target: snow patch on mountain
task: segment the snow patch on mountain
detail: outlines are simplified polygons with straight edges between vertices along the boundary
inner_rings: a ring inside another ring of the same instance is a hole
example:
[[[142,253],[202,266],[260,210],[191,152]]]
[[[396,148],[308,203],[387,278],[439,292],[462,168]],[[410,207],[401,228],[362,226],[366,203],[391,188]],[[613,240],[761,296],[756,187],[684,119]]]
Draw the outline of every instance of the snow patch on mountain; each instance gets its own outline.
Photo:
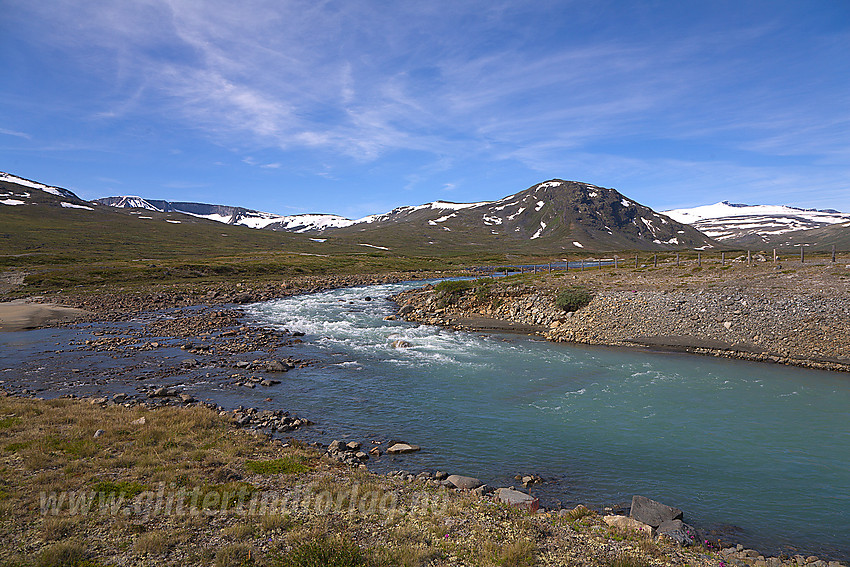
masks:
[[[116,198],[119,200],[109,204],[109,206],[120,208],[135,208],[155,211],[158,212],[163,212],[163,210],[155,206],[142,197],[136,196],[121,196]]]
[[[529,238],[533,240],[540,237],[547,226],[546,223],[541,221],[540,226],[540,228]]]
[[[275,224],[274,228],[288,231],[300,233],[312,231],[321,231],[330,228],[341,228],[349,226],[357,222],[337,215],[325,214],[302,214],[280,217],[280,216],[268,219],[268,222],[262,222],[267,219],[254,218],[250,220],[250,224],[244,220],[239,223],[254,228],[262,228],[270,225]],[[251,226],[255,224],[259,226]]]
[[[563,182],[559,181],[549,181],[539,184],[536,188],[536,190],[548,188],[552,187],[557,187],[563,184]]]
[[[67,208],[82,209],[91,211],[95,210],[91,207],[82,205],[79,205],[67,202],[61,202],[60,204],[63,208]]]

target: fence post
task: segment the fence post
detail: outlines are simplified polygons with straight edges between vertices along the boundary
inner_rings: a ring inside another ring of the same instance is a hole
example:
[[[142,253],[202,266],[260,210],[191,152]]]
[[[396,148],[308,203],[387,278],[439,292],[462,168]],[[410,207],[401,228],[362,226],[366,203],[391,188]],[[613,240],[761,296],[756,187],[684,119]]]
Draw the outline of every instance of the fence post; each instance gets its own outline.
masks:
[[[802,243],[800,246],[800,259],[801,263],[804,263],[805,259],[804,258],[804,249]]]
[[[702,267],[701,266],[701,252],[698,252],[698,266]]]
[[[654,267],[657,267],[657,254],[655,254],[654,257]]]
[[[752,265],[751,260],[751,252],[749,249],[747,252],[747,262],[748,266],[750,266]]]
[[[835,245],[832,245],[832,261],[833,263],[836,262],[836,252]]]
[[[725,266],[725,252],[721,252],[721,265],[724,266]]]
[[[773,262],[776,263],[777,261],[777,252],[775,248],[773,250]]]
[[[618,260],[616,254],[614,257],[614,268],[617,269],[618,265],[617,266]]]
[[[585,267],[585,260],[583,257],[581,260],[580,270],[583,271]]]
[[[638,268],[638,256],[636,253],[635,258],[635,268]]]

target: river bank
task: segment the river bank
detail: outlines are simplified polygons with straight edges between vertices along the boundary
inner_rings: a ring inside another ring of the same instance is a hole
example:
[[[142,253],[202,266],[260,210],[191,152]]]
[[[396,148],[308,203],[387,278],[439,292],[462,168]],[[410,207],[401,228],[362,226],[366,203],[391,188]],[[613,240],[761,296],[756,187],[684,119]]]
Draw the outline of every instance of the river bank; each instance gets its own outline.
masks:
[[[480,285],[452,293],[433,289],[408,291],[396,297],[400,315],[408,320],[460,329],[518,331],[538,335],[557,342],[664,349],[837,371],[850,371],[850,330],[845,323],[850,317],[850,267],[830,264],[798,264],[784,269],[766,262],[750,266],[740,262],[722,266],[688,267],[664,266],[657,268],[587,270],[480,280]],[[555,298],[560,290],[576,286],[591,290],[594,299],[576,312],[567,312],[556,305]]]
[[[728,564],[756,566],[801,565],[828,566],[816,557],[766,558],[751,549],[682,548],[667,539],[654,538],[625,524],[584,509],[531,513],[526,509],[497,502],[491,495],[463,489],[453,490],[423,475],[392,474],[383,476],[340,464],[321,450],[271,439],[207,407],[157,408],[102,402],[23,399],[2,394],[0,398],[0,434],[5,450],[1,457],[4,468],[0,557],[6,565],[214,565],[218,566],[326,564],[346,558],[346,565],[597,565],[610,566],[688,565],[704,567]]]

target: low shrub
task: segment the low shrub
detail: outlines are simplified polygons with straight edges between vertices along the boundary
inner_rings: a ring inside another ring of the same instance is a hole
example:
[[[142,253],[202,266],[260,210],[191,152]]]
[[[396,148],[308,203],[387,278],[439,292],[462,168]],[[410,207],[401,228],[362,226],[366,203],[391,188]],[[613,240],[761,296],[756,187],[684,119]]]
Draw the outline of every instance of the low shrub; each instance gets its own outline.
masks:
[[[594,511],[582,505],[579,505],[567,513],[566,516],[569,521],[576,521],[588,516],[596,515]]]
[[[291,456],[271,460],[255,461],[247,461],[245,465],[248,470],[255,473],[263,475],[284,474],[291,474],[307,472],[311,469],[305,463],[305,458],[298,456]]]
[[[567,312],[574,312],[588,305],[593,298],[593,294],[588,289],[581,287],[571,287],[559,291],[555,299],[555,305]]]
[[[314,541],[300,544],[283,557],[280,563],[280,567],[359,567],[367,564],[366,558],[362,551],[355,543],[340,539],[319,539]]]
[[[651,562],[634,555],[625,552],[621,552],[613,556],[606,558],[605,564],[608,567],[651,567]]]
[[[241,567],[254,565],[252,550],[247,546],[243,544],[231,544],[218,549],[215,556],[215,567]]]
[[[149,486],[133,481],[112,481],[107,480],[95,482],[93,488],[95,492],[105,497],[114,495],[125,498],[132,498],[144,492],[149,490]]]
[[[84,547],[76,542],[62,542],[44,548],[38,556],[35,562],[36,567],[81,567],[89,562],[86,560]]]
[[[473,280],[448,280],[446,281],[442,281],[435,285],[435,291],[447,294],[457,294],[472,288],[476,285]]]

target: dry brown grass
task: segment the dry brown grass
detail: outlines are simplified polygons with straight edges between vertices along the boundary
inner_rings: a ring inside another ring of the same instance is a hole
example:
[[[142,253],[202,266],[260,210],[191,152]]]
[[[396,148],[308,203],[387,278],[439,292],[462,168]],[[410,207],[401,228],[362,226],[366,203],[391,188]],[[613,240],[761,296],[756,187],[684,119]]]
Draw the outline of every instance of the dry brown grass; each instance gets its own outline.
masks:
[[[140,534],[133,544],[133,550],[139,554],[161,554],[170,548],[174,543],[172,536],[162,531],[154,531]]]
[[[0,565],[73,565],[93,567],[112,564],[251,565],[291,565],[292,549],[300,549],[306,558],[343,550],[361,565],[499,565],[521,567],[539,563],[543,554],[555,564],[573,564],[595,559],[596,542],[603,540],[619,544],[595,516],[585,516],[572,525],[585,524],[587,535],[577,533],[560,517],[545,515],[532,516],[468,494],[453,494],[441,489],[376,476],[364,470],[344,468],[305,446],[286,447],[234,427],[230,421],[205,408],[162,408],[154,410],[116,406],[101,407],[70,400],[45,401],[0,397]],[[96,494],[96,502],[142,503],[128,514],[94,505],[89,513],[70,515],[68,500],[58,514],[41,515],[41,493]],[[300,494],[312,503],[249,516],[235,508],[239,489],[250,495],[258,486],[278,494]],[[164,489],[197,492],[196,514],[155,514],[153,495]],[[656,565],[670,562],[667,547],[640,543],[630,552],[635,557],[653,557]],[[364,494],[390,495],[397,507],[391,510],[361,504]],[[318,494],[325,494],[334,505],[317,512],[314,505]],[[213,509],[203,508],[205,496],[214,494]],[[308,465],[294,472],[285,463]],[[227,493],[225,511],[221,511],[221,495]],[[144,415],[144,426],[130,423]],[[268,474],[270,466],[287,474]],[[298,547],[304,542],[314,542],[314,548]],[[95,439],[95,430],[106,432]]]

